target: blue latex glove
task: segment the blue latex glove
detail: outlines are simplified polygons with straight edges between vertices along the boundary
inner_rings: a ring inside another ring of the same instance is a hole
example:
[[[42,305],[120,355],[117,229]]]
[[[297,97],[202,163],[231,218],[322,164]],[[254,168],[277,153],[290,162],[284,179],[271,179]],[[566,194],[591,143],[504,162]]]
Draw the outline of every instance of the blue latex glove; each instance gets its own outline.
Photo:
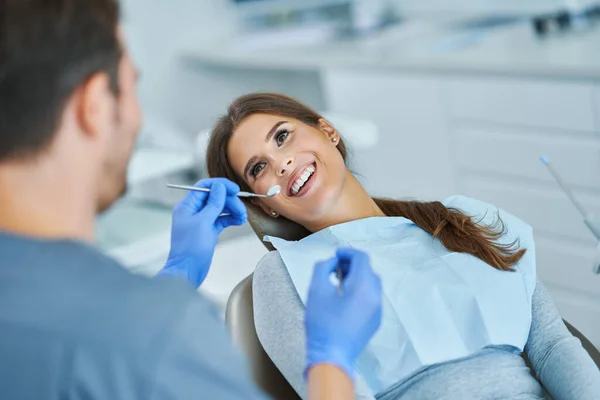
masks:
[[[316,264],[306,305],[305,324],[307,339],[307,364],[305,377],[312,366],[322,363],[333,364],[342,369],[350,378],[354,380],[354,363],[359,355],[379,328],[382,318],[382,290],[380,278],[372,271],[368,254],[352,249],[339,249],[335,258]],[[329,278],[339,263],[342,267],[344,276],[342,294]]]
[[[165,266],[157,275],[162,276],[177,276],[186,280],[196,288],[200,286],[206,277],[209,271],[218,237],[225,228],[234,225],[243,225],[247,220],[247,213],[245,205],[236,195],[240,190],[238,185],[224,178],[217,178],[203,180],[197,183],[196,187],[211,188],[211,193],[192,191],[174,208],[172,220],[171,243],[171,249]],[[219,217],[220,213],[230,213],[230,216]]]

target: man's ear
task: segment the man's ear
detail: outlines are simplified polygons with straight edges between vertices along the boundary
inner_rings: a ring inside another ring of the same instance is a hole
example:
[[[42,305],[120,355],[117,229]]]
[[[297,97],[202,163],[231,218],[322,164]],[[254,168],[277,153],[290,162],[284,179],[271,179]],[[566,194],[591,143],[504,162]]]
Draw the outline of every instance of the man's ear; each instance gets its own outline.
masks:
[[[97,137],[102,134],[111,130],[114,117],[116,99],[110,88],[110,79],[107,73],[96,73],[89,78],[80,88],[77,92],[77,111],[78,121],[83,132],[90,137]]]
[[[332,142],[336,147],[339,142],[339,135],[336,129],[326,120],[322,118],[320,119],[319,120],[319,129],[327,136],[328,140]]]

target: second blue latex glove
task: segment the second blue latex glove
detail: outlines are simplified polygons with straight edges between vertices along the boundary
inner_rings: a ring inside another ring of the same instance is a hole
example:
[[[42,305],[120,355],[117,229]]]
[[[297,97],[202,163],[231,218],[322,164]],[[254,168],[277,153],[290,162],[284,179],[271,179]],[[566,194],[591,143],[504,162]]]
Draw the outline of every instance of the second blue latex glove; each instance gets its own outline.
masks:
[[[382,318],[382,290],[380,278],[372,271],[368,254],[352,249],[339,249],[335,258],[316,264],[306,306],[305,323],[307,338],[307,363],[305,375],[312,366],[322,363],[332,364],[340,368],[352,379],[354,378],[354,363],[359,355],[379,328]],[[331,281],[331,276],[338,265],[342,265],[344,278],[341,293]]]
[[[209,271],[218,237],[225,228],[234,225],[243,225],[247,220],[247,213],[245,205],[236,195],[240,190],[238,185],[224,178],[215,178],[200,181],[195,186],[212,189],[209,193],[204,192],[190,191],[182,201],[174,208],[172,220],[171,239],[171,249],[165,266],[157,275],[162,276],[177,276],[186,280],[196,288],[200,286],[206,277]],[[223,213],[229,213],[229,216],[219,217]]]

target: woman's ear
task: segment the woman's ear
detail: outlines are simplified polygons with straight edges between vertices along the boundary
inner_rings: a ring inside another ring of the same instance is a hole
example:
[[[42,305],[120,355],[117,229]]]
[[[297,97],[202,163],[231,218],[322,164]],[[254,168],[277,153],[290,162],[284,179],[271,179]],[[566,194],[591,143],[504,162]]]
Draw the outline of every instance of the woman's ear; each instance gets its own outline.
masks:
[[[254,198],[251,200],[252,204],[253,204],[261,208],[265,214],[266,214],[271,217],[276,218],[280,215],[270,207],[266,205],[266,204],[259,199]]]
[[[319,120],[319,128],[336,147],[339,142],[339,135],[336,129],[326,120],[322,118],[320,119]]]

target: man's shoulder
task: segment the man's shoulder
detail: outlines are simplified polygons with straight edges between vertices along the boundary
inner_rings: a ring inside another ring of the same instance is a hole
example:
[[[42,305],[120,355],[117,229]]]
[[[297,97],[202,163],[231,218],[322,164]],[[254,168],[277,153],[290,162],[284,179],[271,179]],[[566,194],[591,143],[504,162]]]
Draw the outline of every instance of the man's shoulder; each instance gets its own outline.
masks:
[[[0,322],[4,328],[0,333],[0,342],[12,352],[4,365],[0,359],[0,370],[13,364],[10,360],[18,359],[21,366],[43,377],[43,366],[66,362],[55,375],[47,377],[47,387],[54,386],[56,379],[63,379],[63,373],[77,372],[64,384],[85,386],[97,398],[151,398],[189,398],[201,392],[212,398],[241,398],[240,394],[252,394],[244,398],[258,398],[237,355],[229,342],[227,333],[215,307],[185,282],[172,278],[147,278],[131,274],[113,260],[91,247],[71,243],[33,244],[22,240],[17,251],[8,250],[9,257],[0,261],[0,278],[5,302],[0,302]],[[0,248],[10,248],[10,241],[0,241]]]
[[[63,283],[62,288],[66,293],[78,294],[82,305],[91,309],[100,310],[104,309],[116,316],[122,315],[132,322],[145,318],[155,319],[160,317],[162,313],[176,314],[171,309],[182,309],[186,304],[205,301],[188,283],[180,279],[158,278],[153,278],[132,273],[117,261],[91,246],[76,244],[57,250],[61,255],[61,260],[54,256],[47,259],[49,269],[56,268],[56,276],[53,280],[56,285],[59,280]]]
[[[110,344],[113,350],[124,349],[142,355],[156,350],[158,344],[165,344],[183,328],[192,314],[200,327],[204,323],[207,327],[216,321],[217,311],[212,303],[194,290],[188,283],[174,278],[151,278],[133,275],[125,271],[124,275],[118,272],[112,277],[118,277],[118,282],[108,278],[95,283],[86,282],[89,288],[90,297],[83,301],[90,314],[88,322],[96,327],[92,330],[81,327],[76,331],[86,339]],[[202,331],[196,333],[202,336]]]
[[[199,319],[205,314],[211,317],[214,312],[210,303],[185,282],[172,279],[153,279],[132,274],[117,262],[91,246],[68,241],[48,243],[20,240],[12,243],[16,250],[11,250],[11,240],[5,240],[0,243],[7,251],[7,256],[0,263],[0,275],[8,287],[4,294],[10,307],[0,305],[0,318],[4,323],[21,326],[86,347],[93,346],[107,350],[128,347],[132,350],[144,351],[169,334],[169,330],[178,325],[190,307],[194,307]]]

